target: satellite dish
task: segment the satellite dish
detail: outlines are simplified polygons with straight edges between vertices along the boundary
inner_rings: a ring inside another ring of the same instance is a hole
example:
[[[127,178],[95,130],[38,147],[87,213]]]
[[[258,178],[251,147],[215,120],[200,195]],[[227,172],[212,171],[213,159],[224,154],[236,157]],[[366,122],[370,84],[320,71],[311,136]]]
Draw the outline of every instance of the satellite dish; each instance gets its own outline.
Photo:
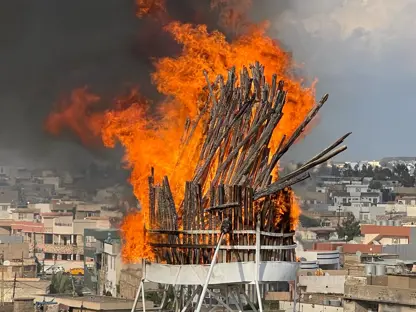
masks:
[[[9,266],[10,265],[10,261],[6,260],[3,262],[3,266]]]

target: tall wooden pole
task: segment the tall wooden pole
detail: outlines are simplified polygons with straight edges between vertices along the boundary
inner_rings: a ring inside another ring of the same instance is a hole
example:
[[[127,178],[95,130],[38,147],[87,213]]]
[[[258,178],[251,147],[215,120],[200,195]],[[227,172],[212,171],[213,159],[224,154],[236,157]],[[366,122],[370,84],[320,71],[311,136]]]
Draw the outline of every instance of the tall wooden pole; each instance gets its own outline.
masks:
[[[4,306],[4,251],[2,252],[1,263],[1,306]]]

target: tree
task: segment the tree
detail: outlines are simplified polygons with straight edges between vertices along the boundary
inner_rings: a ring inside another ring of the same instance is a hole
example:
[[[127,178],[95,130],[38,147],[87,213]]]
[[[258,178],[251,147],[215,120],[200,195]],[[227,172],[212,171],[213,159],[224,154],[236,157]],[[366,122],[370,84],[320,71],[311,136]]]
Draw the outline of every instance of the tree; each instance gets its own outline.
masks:
[[[383,187],[381,182],[379,181],[372,180],[369,184],[369,188],[374,190],[376,189],[381,190]]]
[[[368,165],[367,168],[367,177],[373,177],[374,175],[374,171],[372,166],[370,165]]]
[[[301,214],[299,219],[302,226],[306,228],[313,227],[319,227],[320,225],[320,221],[306,216]]]
[[[406,165],[404,164],[398,164],[394,167],[393,172],[396,177],[397,177],[401,184],[405,187],[413,187],[415,183],[415,177],[410,175],[409,171]]]
[[[337,226],[337,233],[339,238],[342,239],[346,237],[346,240],[350,241],[351,240],[355,237],[360,235],[360,225],[359,221],[356,220],[353,214],[349,214],[346,219],[343,220],[342,224]]]
[[[341,172],[337,166],[333,165],[332,164],[331,171],[331,175],[334,176],[339,177],[341,176]]]
[[[373,176],[372,176],[374,180],[383,180],[381,181],[389,180],[393,177],[393,173],[390,169],[386,168],[382,168],[378,166],[374,168],[373,172]]]
[[[368,175],[367,170],[367,166],[364,164],[363,164],[359,173],[359,176],[363,177],[367,177]]]
[[[343,176],[346,177],[353,177],[354,172],[352,168],[351,169],[351,165],[346,163],[345,165],[344,163],[343,170]]]
[[[72,293],[73,291],[73,287],[69,275],[61,272],[60,272],[53,275],[49,289],[49,293],[52,294],[65,294]]]

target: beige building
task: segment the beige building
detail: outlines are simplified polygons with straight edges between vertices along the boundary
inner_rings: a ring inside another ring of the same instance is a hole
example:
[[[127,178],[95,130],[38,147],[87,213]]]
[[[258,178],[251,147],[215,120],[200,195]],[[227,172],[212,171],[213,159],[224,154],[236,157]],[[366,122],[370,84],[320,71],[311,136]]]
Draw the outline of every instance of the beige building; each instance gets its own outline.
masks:
[[[53,266],[61,266],[67,270],[71,268],[80,268],[84,267],[84,229],[107,228],[111,227],[108,218],[97,218],[73,219],[73,214],[69,212],[47,212],[41,214],[41,222],[17,221],[11,225],[12,234],[20,235],[24,237],[24,241],[28,243],[30,255],[36,255],[40,261],[44,263],[45,270]]]
[[[283,288],[278,291],[269,291],[266,295],[266,301],[275,302],[278,307],[269,307],[287,312],[294,312],[294,304],[296,304],[296,311],[315,312],[343,312],[342,301],[344,291],[344,287],[346,271],[340,270],[329,270],[325,271],[317,270],[299,270],[298,275],[297,286],[295,291],[294,284],[290,283],[287,291]]]
[[[384,312],[393,311],[403,312],[412,311],[416,311],[416,275],[406,275],[387,275],[360,277],[348,277],[345,284],[344,307],[344,311],[349,312],[374,311]]]
[[[16,281],[13,279],[4,279],[4,302],[13,302],[13,288],[15,293],[15,298],[33,297],[37,295],[42,295],[47,293],[50,285],[50,281],[42,280],[38,278],[17,278]]]
[[[40,221],[40,211],[41,210],[32,208],[33,209],[27,208],[17,208],[12,210],[12,219],[16,221],[29,221],[31,222],[36,221]]]
[[[133,300],[129,300],[120,298],[116,298],[105,296],[93,296],[75,297],[60,295],[52,296],[40,296],[36,297],[35,301],[51,301],[56,302],[57,307],[59,304],[60,311],[77,312],[93,312],[98,311],[103,312],[107,311],[116,312],[130,312],[132,308],[133,304]],[[154,307],[153,302],[149,301],[145,301],[145,309],[150,309]],[[141,300],[137,305],[137,311],[143,310]],[[54,308],[54,305],[48,306],[48,310]]]

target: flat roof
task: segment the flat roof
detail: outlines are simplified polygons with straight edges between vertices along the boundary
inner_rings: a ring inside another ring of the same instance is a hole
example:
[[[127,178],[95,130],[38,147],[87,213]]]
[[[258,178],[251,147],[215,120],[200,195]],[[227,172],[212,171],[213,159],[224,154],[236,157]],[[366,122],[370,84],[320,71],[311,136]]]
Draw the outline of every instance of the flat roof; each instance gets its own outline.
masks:
[[[108,311],[127,310],[131,310],[133,305],[133,300],[118,298],[107,296],[97,296],[91,295],[79,297],[73,297],[70,295],[39,295],[34,299],[38,302],[50,302],[50,301],[65,305],[69,307],[76,308],[81,308],[81,306],[85,309],[96,311]],[[146,301],[146,308],[153,308],[154,306],[153,302],[149,301]],[[137,310],[142,310],[142,304],[141,299],[137,305]]]

